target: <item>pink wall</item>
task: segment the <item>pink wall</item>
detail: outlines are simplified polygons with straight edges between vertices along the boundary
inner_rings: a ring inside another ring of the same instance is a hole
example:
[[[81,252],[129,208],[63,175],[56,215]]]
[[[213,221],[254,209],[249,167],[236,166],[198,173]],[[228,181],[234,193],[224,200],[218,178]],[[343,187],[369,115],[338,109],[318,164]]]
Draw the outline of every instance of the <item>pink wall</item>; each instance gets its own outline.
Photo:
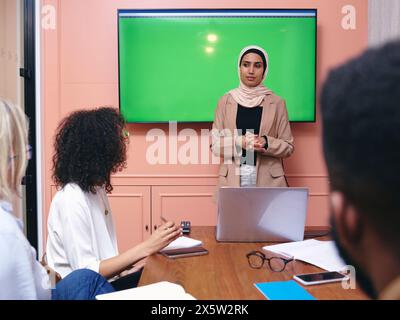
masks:
[[[88,108],[104,105],[118,106],[118,71],[117,24],[116,9],[121,8],[302,8],[318,8],[318,46],[317,79],[318,95],[324,78],[330,68],[357,54],[367,46],[367,30],[368,3],[364,0],[287,0],[259,1],[255,0],[241,1],[217,1],[213,0],[195,1],[176,1],[83,0],[42,0],[44,4],[55,5],[57,12],[56,30],[43,30],[43,84],[44,106],[45,192],[44,196],[46,217],[51,199],[51,160],[53,137],[58,121],[70,112],[84,107]],[[292,186],[306,186],[310,188],[310,205],[307,225],[326,225],[329,211],[327,203],[328,181],[322,157],[320,141],[320,117],[317,111],[317,122],[313,124],[293,124],[292,127],[295,138],[296,152],[285,164],[288,179]],[[129,160],[128,168],[113,180],[121,184],[148,185],[172,185],[181,183],[183,177],[189,185],[202,178],[201,184],[216,184],[218,165],[177,165],[151,166],[147,164],[145,157],[146,145],[145,136],[148,130],[156,127],[167,130],[167,125],[130,125],[131,145],[128,156]],[[352,4],[357,12],[357,29],[347,31],[341,28],[342,6]],[[209,124],[203,125],[192,126],[198,132],[203,128],[210,128]],[[178,125],[179,129],[186,128],[186,125]]]

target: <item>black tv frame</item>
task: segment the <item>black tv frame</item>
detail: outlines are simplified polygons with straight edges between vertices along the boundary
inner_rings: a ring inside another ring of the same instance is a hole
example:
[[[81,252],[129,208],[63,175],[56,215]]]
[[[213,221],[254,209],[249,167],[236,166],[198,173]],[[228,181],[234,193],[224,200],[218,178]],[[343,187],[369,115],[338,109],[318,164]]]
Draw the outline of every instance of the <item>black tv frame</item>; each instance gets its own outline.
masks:
[[[171,13],[182,12],[208,12],[239,11],[243,12],[247,11],[251,12],[264,11],[266,10],[279,12],[280,11],[311,11],[315,13],[315,63],[314,68],[315,72],[314,95],[314,116],[312,120],[302,121],[290,121],[290,123],[316,123],[317,80],[317,63],[318,57],[317,52],[318,52],[317,48],[318,40],[317,42],[318,30],[317,32],[318,24],[318,8],[257,8],[253,9],[245,8],[241,9],[237,8],[206,9],[202,8],[191,9],[178,8],[176,9],[117,9],[117,25],[118,55],[118,96],[118,107],[121,111],[121,90],[120,81],[121,83],[120,74],[120,49],[119,34],[120,36],[119,23],[120,13],[125,13],[136,12],[140,13],[155,12]],[[133,124],[165,124],[173,121],[165,122],[167,121],[152,121],[150,122],[126,122]],[[210,121],[180,121],[176,123],[192,123],[196,124],[203,123],[213,123]]]

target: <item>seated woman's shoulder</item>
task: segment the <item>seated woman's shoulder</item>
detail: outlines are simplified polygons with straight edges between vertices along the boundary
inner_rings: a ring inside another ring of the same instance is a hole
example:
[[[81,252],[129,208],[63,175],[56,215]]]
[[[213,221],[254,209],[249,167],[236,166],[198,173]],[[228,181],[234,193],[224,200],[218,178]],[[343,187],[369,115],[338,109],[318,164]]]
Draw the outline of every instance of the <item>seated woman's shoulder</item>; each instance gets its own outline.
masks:
[[[65,186],[58,190],[53,200],[53,202],[60,203],[60,204],[65,203],[67,203],[71,201],[83,200],[85,198],[83,190],[77,184],[73,183],[69,183],[65,185]]]
[[[22,226],[22,222],[14,217],[14,216],[5,210],[0,206],[0,257],[10,257],[15,254],[15,250],[16,246],[22,246],[25,250],[29,250],[30,247],[23,233]],[[9,251],[11,255],[5,253]]]
[[[2,208],[0,203],[0,237],[3,236],[7,235],[14,234],[19,230],[17,221],[13,215]]]

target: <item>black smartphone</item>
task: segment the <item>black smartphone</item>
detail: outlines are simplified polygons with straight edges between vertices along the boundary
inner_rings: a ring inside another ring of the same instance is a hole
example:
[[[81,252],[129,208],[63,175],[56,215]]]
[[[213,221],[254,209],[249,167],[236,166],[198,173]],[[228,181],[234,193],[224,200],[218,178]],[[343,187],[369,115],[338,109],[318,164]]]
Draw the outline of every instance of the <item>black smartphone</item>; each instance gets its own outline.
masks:
[[[208,250],[204,248],[201,246],[197,246],[195,247],[187,248],[164,250],[160,252],[163,255],[169,258],[173,258],[186,257],[202,255],[208,254]]]
[[[322,272],[320,273],[315,273],[307,274],[295,275],[293,278],[297,281],[304,285],[310,285],[321,284],[325,283],[338,282],[344,280],[348,280],[348,277],[338,272]]]

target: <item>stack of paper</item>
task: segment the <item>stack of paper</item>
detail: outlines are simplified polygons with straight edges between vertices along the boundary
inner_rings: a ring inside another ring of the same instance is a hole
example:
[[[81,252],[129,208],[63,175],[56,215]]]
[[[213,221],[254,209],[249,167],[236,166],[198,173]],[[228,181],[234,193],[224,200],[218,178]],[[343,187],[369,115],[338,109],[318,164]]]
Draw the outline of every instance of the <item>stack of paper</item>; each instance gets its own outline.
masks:
[[[185,292],[182,286],[172,283],[164,281],[165,282],[161,282],[149,285],[115,292],[106,294],[98,295],[96,297],[97,300],[196,300],[193,296]]]
[[[319,241],[314,239],[308,240],[281,244],[268,246],[263,247],[263,250],[292,257],[297,260],[300,260],[314,265],[328,271],[341,271],[345,269],[346,264],[339,255],[339,254],[333,241]]]
[[[178,238],[172,242],[167,246],[160,251],[177,249],[190,248],[203,245],[202,244],[202,241],[193,239],[186,237],[183,236]]]

